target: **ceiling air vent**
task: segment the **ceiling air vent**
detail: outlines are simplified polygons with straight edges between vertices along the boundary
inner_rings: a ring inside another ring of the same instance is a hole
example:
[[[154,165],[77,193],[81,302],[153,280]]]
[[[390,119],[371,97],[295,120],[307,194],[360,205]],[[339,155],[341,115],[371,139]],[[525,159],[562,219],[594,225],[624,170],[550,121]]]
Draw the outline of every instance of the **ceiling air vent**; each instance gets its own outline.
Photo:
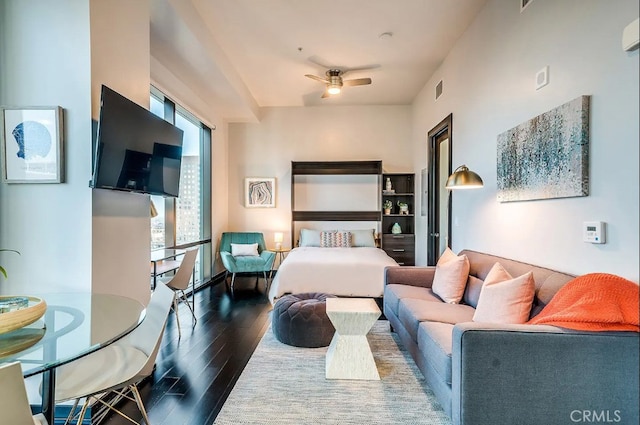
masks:
[[[531,3],[534,1],[532,0],[519,0],[520,4],[520,12],[522,13],[525,8]]]
[[[436,86],[435,89],[435,97],[436,101],[442,94],[443,88],[443,82],[441,79]]]

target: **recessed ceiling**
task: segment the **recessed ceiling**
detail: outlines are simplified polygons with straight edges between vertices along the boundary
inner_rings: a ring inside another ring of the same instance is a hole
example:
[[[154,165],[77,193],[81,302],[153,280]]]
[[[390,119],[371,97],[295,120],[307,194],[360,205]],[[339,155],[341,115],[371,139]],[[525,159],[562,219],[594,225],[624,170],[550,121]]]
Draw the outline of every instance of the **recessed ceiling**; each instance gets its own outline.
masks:
[[[410,104],[484,5],[487,0],[324,0],[320,2],[301,0],[152,0],[152,55],[168,69],[180,59],[182,70],[188,64],[190,79],[212,93],[222,92],[227,102],[234,103],[235,115],[242,115],[236,103],[245,104],[247,111],[255,111],[257,107],[333,105],[405,105]],[[348,72],[344,79],[370,77],[373,84],[344,88],[341,94],[321,100],[325,87],[320,83],[304,76],[310,73],[324,78],[327,68],[318,64],[334,67],[360,68],[369,66],[373,69]],[[235,93],[236,99],[230,99],[228,89]],[[393,35],[380,37],[385,32]]]

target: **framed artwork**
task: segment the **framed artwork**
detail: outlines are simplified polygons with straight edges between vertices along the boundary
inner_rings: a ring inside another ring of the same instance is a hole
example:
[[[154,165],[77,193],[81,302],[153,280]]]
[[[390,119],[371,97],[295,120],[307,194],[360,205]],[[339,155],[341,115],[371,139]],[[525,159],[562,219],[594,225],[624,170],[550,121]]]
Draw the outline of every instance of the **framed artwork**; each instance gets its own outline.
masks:
[[[497,136],[497,176],[498,202],[504,202],[589,196],[589,114],[590,96],[581,96],[503,133]]]
[[[2,177],[4,182],[11,183],[62,183],[64,179],[63,170],[63,109],[59,106],[52,107],[5,107],[1,109],[0,120],[0,154],[2,158]]]
[[[251,177],[249,178],[245,178],[245,207],[250,208],[271,208],[275,207],[276,191],[275,178],[259,178]]]

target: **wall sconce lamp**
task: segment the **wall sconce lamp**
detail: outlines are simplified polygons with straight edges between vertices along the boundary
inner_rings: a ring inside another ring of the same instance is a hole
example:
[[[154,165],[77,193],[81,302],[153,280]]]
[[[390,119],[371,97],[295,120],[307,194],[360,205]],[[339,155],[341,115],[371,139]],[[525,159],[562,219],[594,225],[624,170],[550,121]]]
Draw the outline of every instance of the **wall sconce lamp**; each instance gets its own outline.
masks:
[[[466,189],[474,189],[483,187],[483,181],[480,176],[476,173],[472,171],[465,165],[460,165],[448,178],[445,186],[447,190]]]
[[[282,232],[275,232],[274,235],[275,249],[277,250],[281,250],[282,248],[283,236],[284,236]]]

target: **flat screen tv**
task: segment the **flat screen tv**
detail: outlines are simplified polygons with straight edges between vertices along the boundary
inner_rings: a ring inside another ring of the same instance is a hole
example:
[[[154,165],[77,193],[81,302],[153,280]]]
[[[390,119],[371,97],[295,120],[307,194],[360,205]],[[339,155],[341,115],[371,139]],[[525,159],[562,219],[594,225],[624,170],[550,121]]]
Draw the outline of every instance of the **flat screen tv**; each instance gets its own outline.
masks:
[[[119,190],[171,197],[178,197],[182,153],[183,131],[106,86],[102,85],[101,102],[97,134],[93,177],[90,183],[91,188]]]

